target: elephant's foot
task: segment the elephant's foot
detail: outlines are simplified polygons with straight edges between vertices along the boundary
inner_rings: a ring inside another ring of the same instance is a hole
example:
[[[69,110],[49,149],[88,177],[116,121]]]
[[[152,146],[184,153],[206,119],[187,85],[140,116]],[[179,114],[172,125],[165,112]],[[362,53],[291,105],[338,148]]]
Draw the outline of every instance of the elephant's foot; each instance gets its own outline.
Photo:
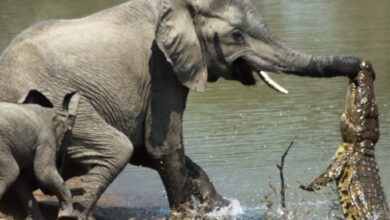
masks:
[[[193,189],[192,187],[194,197],[192,201],[194,207],[200,207],[197,209],[202,209],[202,211],[207,212],[211,212],[228,206],[231,204],[230,201],[224,198],[219,194],[215,191],[213,192],[206,186],[193,185]]]
[[[79,219],[79,215],[75,212],[72,210],[60,210],[58,214],[58,219],[61,220],[77,220]]]
[[[83,193],[76,193],[73,197],[73,210],[72,215],[76,215],[78,220],[95,220],[95,218],[92,213],[93,207],[96,202],[96,197],[93,192],[97,192],[101,191],[97,188],[95,187],[86,187],[86,185],[84,181],[84,178],[81,178],[76,181],[80,187],[78,188],[79,192],[83,191],[81,192]],[[74,182],[72,182],[73,186]],[[70,188],[71,190],[72,192],[72,188]]]
[[[60,203],[60,207],[58,213],[58,219],[63,219],[61,220],[69,219],[73,219],[77,220],[78,218],[77,214],[73,211],[73,204],[70,199],[69,200],[61,201]],[[69,193],[70,195],[70,191],[68,191]]]
[[[182,219],[186,220],[199,219],[212,220],[219,219],[230,219],[228,212],[222,214],[218,216],[213,215],[213,213],[218,213],[222,209],[231,205],[229,201],[225,199],[215,191],[212,183],[208,179],[207,175],[203,172],[201,175],[194,178],[189,177],[187,184],[191,187],[185,188],[191,190],[191,196],[187,197],[187,201],[178,206],[173,208],[168,218],[170,220],[177,220]]]
[[[230,202],[221,196],[216,190],[213,184],[209,178],[207,174],[200,166],[195,163],[188,157],[186,157],[186,164],[189,177],[188,182],[191,187],[191,193],[196,199],[200,206],[205,207],[205,211],[209,212],[219,208],[230,206]]]
[[[78,196],[74,197],[74,209],[73,213],[76,215],[78,220],[95,220],[95,217],[93,216],[92,209],[89,205],[91,202],[91,201],[85,198],[85,193],[82,198]]]

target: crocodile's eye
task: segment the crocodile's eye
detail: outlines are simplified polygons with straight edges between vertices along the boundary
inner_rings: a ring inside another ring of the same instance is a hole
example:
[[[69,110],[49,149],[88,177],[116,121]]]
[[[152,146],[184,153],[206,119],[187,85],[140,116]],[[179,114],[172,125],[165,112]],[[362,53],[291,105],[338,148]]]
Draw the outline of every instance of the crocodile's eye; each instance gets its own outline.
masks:
[[[233,40],[237,43],[244,43],[244,38],[240,30],[236,29],[234,31],[233,29],[232,36]]]

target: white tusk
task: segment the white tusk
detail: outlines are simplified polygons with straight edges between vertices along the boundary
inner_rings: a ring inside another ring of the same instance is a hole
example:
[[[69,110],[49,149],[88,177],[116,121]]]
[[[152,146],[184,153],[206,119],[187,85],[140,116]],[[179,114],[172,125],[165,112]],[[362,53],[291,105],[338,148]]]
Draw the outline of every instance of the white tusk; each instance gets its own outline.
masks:
[[[258,72],[258,73],[261,79],[269,86],[273,89],[279,92],[284,94],[288,94],[289,93],[288,90],[287,90],[281,86],[269,77],[269,76],[266,72],[262,71]]]

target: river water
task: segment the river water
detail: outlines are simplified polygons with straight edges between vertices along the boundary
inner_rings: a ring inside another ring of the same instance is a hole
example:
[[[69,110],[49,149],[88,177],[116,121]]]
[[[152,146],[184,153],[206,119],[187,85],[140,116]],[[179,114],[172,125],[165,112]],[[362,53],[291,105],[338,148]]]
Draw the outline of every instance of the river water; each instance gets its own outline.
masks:
[[[239,201],[245,213],[238,218],[245,219],[261,219],[266,209],[264,199],[274,202],[271,211],[278,206],[278,198],[270,185],[278,189],[280,181],[278,171],[275,165],[291,141],[295,142],[285,161],[285,177],[288,184],[286,195],[288,209],[297,211],[301,216],[297,219],[335,219],[328,213],[335,197],[331,187],[318,193],[306,193],[297,188],[302,183],[307,183],[325,169],[340,142],[339,119],[344,107],[347,79],[342,78],[326,79],[303,78],[286,75],[273,75],[274,79],[290,91],[290,95],[279,95],[266,86],[244,87],[238,83],[221,80],[208,86],[207,91],[203,93],[191,93],[184,121],[186,153],[207,171],[220,193],[228,197]],[[311,54],[348,54],[366,58],[372,62],[377,73],[376,93],[380,114],[381,138],[377,146],[376,153],[387,198],[390,198],[390,99],[390,77],[388,64],[390,63],[390,4],[388,0],[365,1],[345,0],[303,0],[299,1],[277,0],[253,0],[259,10],[265,17],[278,37],[291,47]],[[123,0],[0,0],[0,50],[4,49],[15,35],[32,24],[50,18],[71,18],[83,16],[123,2]],[[124,206],[140,210],[152,208],[143,217],[152,218],[150,213],[167,213],[167,204],[164,190],[157,174],[153,171],[138,167],[128,166],[107,191],[116,196]],[[263,198],[269,194],[268,200]]]

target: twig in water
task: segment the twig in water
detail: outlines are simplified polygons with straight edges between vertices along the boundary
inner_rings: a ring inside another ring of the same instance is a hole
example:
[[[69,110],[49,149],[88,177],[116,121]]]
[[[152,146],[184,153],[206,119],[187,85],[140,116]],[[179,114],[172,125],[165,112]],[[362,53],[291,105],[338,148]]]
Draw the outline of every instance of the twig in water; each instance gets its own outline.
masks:
[[[281,188],[280,192],[281,198],[281,204],[282,208],[286,208],[285,197],[285,183],[283,171],[284,166],[284,162],[285,158],[287,155],[294,142],[292,141],[289,146],[284,153],[281,158],[281,164],[276,164],[277,168],[279,169],[281,182]]]

